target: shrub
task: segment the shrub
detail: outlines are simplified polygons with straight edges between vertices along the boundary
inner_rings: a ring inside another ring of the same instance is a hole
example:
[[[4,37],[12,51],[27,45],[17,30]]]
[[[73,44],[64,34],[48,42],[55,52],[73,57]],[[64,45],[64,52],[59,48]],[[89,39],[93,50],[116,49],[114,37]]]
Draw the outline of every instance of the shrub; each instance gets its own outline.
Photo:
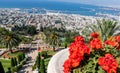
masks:
[[[22,54],[18,55],[18,59],[19,65],[22,60],[22,55],[20,55]]]
[[[11,68],[8,68],[8,71],[5,73],[12,73]]]
[[[71,70],[71,73],[120,73],[120,58],[119,60],[120,54],[120,36],[113,36],[113,37],[109,39],[105,38],[107,39],[105,41],[100,39],[99,34],[94,32],[89,36],[91,37],[89,43],[86,43],[83,37],[81,36],[79,36],[75,37],[74,42],[71,43],[69,47],[69,53],[70,53],[68,58],[64,63],[63,65],[64,69],[64,73],[69,73]]]
[[[0,61],[0,73],[5,73],[2,63]]]
[[[27,59],[25,58],[22,62],[21,60],[21,64],[24,65],[26,63]]]
[[[41,57],[39,53],[38,54],[36,64],[39,70],[40,66],[40,63]]]
[[[12,73],[16,72],[24,66],[21,64],[17,65],[19,66],[12,67]]]
[[[36,65],[35,65],[33,66],[32,67],[32,71],[36,69]]]
[[[23,66],[24,65],[20,64],[17,66],[17,70],[21,69]]]
[[[11,67],[14,67],[15,65],[15,63],[14,58],[11,58]]]
[[[13,73],[18,71],[17,66],[15,67],[10,68],[12,69],[12,73]]]
[[[47,51],[44,51],[40,53],[41,56],[45,58],[48,57]]]
[[[65,48],[67,48],[67,43],[63,44],[65,45]]]
[[[15,57],[14,60],[15,66],[17,66],[17,61]]]
[[[41,59],[40,66],[40,70],[39,68],[40,73],[46,73],[45,70],[46,72],[45,68],[44,59]]]

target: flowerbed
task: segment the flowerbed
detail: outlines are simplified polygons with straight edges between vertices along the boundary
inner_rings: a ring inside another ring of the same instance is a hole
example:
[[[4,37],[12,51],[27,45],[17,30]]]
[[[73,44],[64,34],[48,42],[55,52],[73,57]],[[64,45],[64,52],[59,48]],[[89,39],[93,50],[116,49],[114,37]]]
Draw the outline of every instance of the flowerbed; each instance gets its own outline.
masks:
[[[120,63],[120,49],[119,51],[120,47],[120,36],[114,36],[111,38],[104,41],[101,40],[98,33],[93,32],[93,33],[90,34],[90,38],[91,37],[89,42],[85,42],[85,39],[81,36],[79,36],[75,37],[74,42],[71,43],[69,47],[69,54],[70,52],[69,58],[65,61],[63,65],[64,69],[64,73],[70,73],[70,72],[74,73],[78,72],[76,73],[120,73],[120,67],[119,69]]]

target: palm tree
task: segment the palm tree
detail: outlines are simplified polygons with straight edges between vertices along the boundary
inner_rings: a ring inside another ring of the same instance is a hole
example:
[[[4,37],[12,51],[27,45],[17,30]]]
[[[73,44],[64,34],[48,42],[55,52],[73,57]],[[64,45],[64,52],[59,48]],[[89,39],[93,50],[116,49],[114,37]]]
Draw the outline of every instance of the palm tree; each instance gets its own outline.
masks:
[[[55,51],[55,46],[57,45],[58,41],[58,36],[54,33],[50,35],[50,43],[53,47],[53,51]]]
[[[20,35],[21,43],[27,44],[32,42],[32,38],[21,36]]]
[[[111,20],[107,20],[103,19],[102,21],[98,20],[97,19],[97,24],[91,25],[85,27],[83,31],[82,29],[82,35],[85,35],[83,36],[88,37],[91,32],[98,32],[100,35],[100,37],[104,42],[108,37],[118,35],[120,34],[120,25],[115,21]]]
[[[3,44],[4,42],[4,44],[6,47],[7,48],[11,51],[12,54],[12,48],[18,46],[21,41],[21,40],[18,35],[12,32],[5,30],[1,35],[1,39],[0,39]]]

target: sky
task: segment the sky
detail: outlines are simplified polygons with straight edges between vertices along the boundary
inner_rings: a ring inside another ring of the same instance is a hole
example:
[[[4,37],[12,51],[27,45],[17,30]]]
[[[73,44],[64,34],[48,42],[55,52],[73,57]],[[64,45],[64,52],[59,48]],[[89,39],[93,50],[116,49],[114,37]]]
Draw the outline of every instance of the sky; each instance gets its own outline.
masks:
[[[80,3],[85,4],[97,5],[104,6],[117,7],[119,7],[120,9],[120,0],[0,0],[0,2],[3,1],[9,1],[7,2],[12,1],[20,1],[18,2],[23,1],[55,1],[68,2]]]

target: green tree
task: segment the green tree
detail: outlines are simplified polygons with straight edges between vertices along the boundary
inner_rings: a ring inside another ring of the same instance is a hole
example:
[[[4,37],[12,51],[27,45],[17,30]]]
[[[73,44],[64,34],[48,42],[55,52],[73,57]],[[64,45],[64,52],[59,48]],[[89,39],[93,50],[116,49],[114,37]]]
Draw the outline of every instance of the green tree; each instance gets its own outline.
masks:
[[[12,32],[13,31],[20,34],[25,35],[35,35],[37,32],[36,27],[31,25],[24,25],[22,26],[16,26],[12,28]]]
[[[5,44],[6,48],[8,48],[11,52],[12,54],[12,50],[14,46],[15,47],[18,46],[21,41],[21,40],[18,36],[18,35],[12,32],[8,31],[4,31],[4,33],[2,33],[1,40],[1,42]]]
[[[19,62],[19,65],[22,60],[22,55],[20,55],[22,54],[18,55],[18,64]]]
[[[37,64],[38,70],[40,67],[40,63],[41,57],[40,53],[38,53],[37,60]]]
[[[54,33],[50,35],[50,43],[53,47],[53,51],[55,51],[55,48],[57,47],[55,47],[58,43],[58,38],[57,34]]]
[[[24,37],[25,36],[20,36],[21,42],[21,43],[28,44],[32,42],[32,38]]]
[[[0,73],[5,73],[2,63],[0,61]]]
[[[41,59],[40,66],[40,70],[39,68],[40,73],[46,73],[44,61],[44,59]]]
[[[14,67],[15,65],[14,58],[11,58],[11,67]]]
[[[65,43],[65,48],[67,48],[67,43]]]
[[[33,26],[29,26],[27,30],[27,33],[31,35],[35,35],[37,33],[36,29],[37,28]]]
[[[24,53],[22,55],[24,61],[25,57],[25,54]]]
[[[100,38],[104,41],[111,36],[118,35],[120,34],[120,25],[115,21],[111,20],[107,20],[103,19],[102,21],[99,20],[98,19],[97,24],[87,26],[82,30],[81,35],[86,36],[84,37],[88,37],[90,33],[94,32],[98,32],[100,34]]]
[[[17,59],[15,57],[14,60],[15,66],[17,66]]]
[[[12,73],[11,68],[8,68],[8,72],[5,73]]]

